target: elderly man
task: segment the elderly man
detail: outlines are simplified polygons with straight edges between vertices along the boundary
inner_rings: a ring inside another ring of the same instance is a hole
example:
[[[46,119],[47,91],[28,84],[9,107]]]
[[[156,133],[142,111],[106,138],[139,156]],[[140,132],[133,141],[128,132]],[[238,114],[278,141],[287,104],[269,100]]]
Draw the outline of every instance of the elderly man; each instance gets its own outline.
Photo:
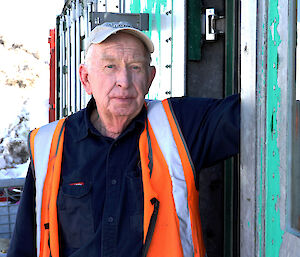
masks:
[[[66,118],[31,132],[29,141],[31,156],[31,160],[8,257],[17,256],[89,256],[93,257],[178,256],[206,256],[199,213],[197,184],[200,168],[209,166],[238,152],[239,142],[239,96],[232,96],[224,100],[188,98],[172,98],[161,101],[144,101],[155,75],[155,68],[150,65],[151,54],[154,50],[151,40],[142,33],[123,22],[118,23],[107,23],[97,27],[91,32],[87,47],[85,63],[79,67],[80,80],[86,91],[92,98],[85,109]]]

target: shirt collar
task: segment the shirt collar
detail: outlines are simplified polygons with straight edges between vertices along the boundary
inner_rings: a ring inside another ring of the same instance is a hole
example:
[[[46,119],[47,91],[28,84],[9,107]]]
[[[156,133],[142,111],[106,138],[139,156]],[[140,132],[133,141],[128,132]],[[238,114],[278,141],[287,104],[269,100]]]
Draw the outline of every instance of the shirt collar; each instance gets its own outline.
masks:
[[[84,139],[90,134],[94,134],[100,136],[102,136],[96,129],[93,125],[90,119],[90,117],[93,111],[96,107],[95,99],[92,97],[88,103],[86,108],[83,111],[83,117],[81,127],[80,129],[79,127],[77,139],[76,141],[80,141]],[[141,112],[136,116],[122,133],[120,136],[124,135],[123,134],[133,130],[136,128],[144,128],[145,121],[147,116],[147,111],[145,105],[143,105]]]

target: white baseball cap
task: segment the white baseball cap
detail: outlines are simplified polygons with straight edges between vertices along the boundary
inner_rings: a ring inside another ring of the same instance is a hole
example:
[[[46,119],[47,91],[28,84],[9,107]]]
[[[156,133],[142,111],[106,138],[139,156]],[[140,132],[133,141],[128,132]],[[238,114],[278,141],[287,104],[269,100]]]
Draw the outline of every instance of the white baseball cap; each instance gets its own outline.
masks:
[[[97,26],[91,31],[89,36],[87,40],[86,51],[93,44],[98,44],[102,42],[110,36],[120,31],[131,34],[141,40],[145,45],[151,54],[152,53],[154,52],[154,47],[153,43],[149,37],[147,36],[141,31],[135,28],[130,24],[127,22],[122,21],[120,22],[106,22],[102,24]]]

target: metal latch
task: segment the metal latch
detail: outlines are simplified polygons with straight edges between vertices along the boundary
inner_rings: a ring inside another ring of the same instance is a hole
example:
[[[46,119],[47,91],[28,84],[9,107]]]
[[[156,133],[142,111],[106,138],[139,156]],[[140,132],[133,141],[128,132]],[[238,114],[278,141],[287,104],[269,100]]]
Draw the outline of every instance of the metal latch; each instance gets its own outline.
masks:
[[[224,34],[225,32],[225,17],[223,16],[218,16],[216,13],[214,8],[210,8],[205,10],[205,40],[208,41],[214,41],[217,39],[217,35],[220,34]]]

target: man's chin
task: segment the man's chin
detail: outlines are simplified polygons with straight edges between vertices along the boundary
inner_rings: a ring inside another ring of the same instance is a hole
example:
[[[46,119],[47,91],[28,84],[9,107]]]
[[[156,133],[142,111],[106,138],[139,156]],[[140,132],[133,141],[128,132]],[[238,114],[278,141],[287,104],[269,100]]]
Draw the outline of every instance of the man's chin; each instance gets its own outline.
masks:
[[[119,116],[128,117],[128,119],[131,119],[135,117],[140,112],[141,108],[134,107],[130,107],[127,105],[125,106],[120,106],[116,107],[112,113],[115,116]]]

